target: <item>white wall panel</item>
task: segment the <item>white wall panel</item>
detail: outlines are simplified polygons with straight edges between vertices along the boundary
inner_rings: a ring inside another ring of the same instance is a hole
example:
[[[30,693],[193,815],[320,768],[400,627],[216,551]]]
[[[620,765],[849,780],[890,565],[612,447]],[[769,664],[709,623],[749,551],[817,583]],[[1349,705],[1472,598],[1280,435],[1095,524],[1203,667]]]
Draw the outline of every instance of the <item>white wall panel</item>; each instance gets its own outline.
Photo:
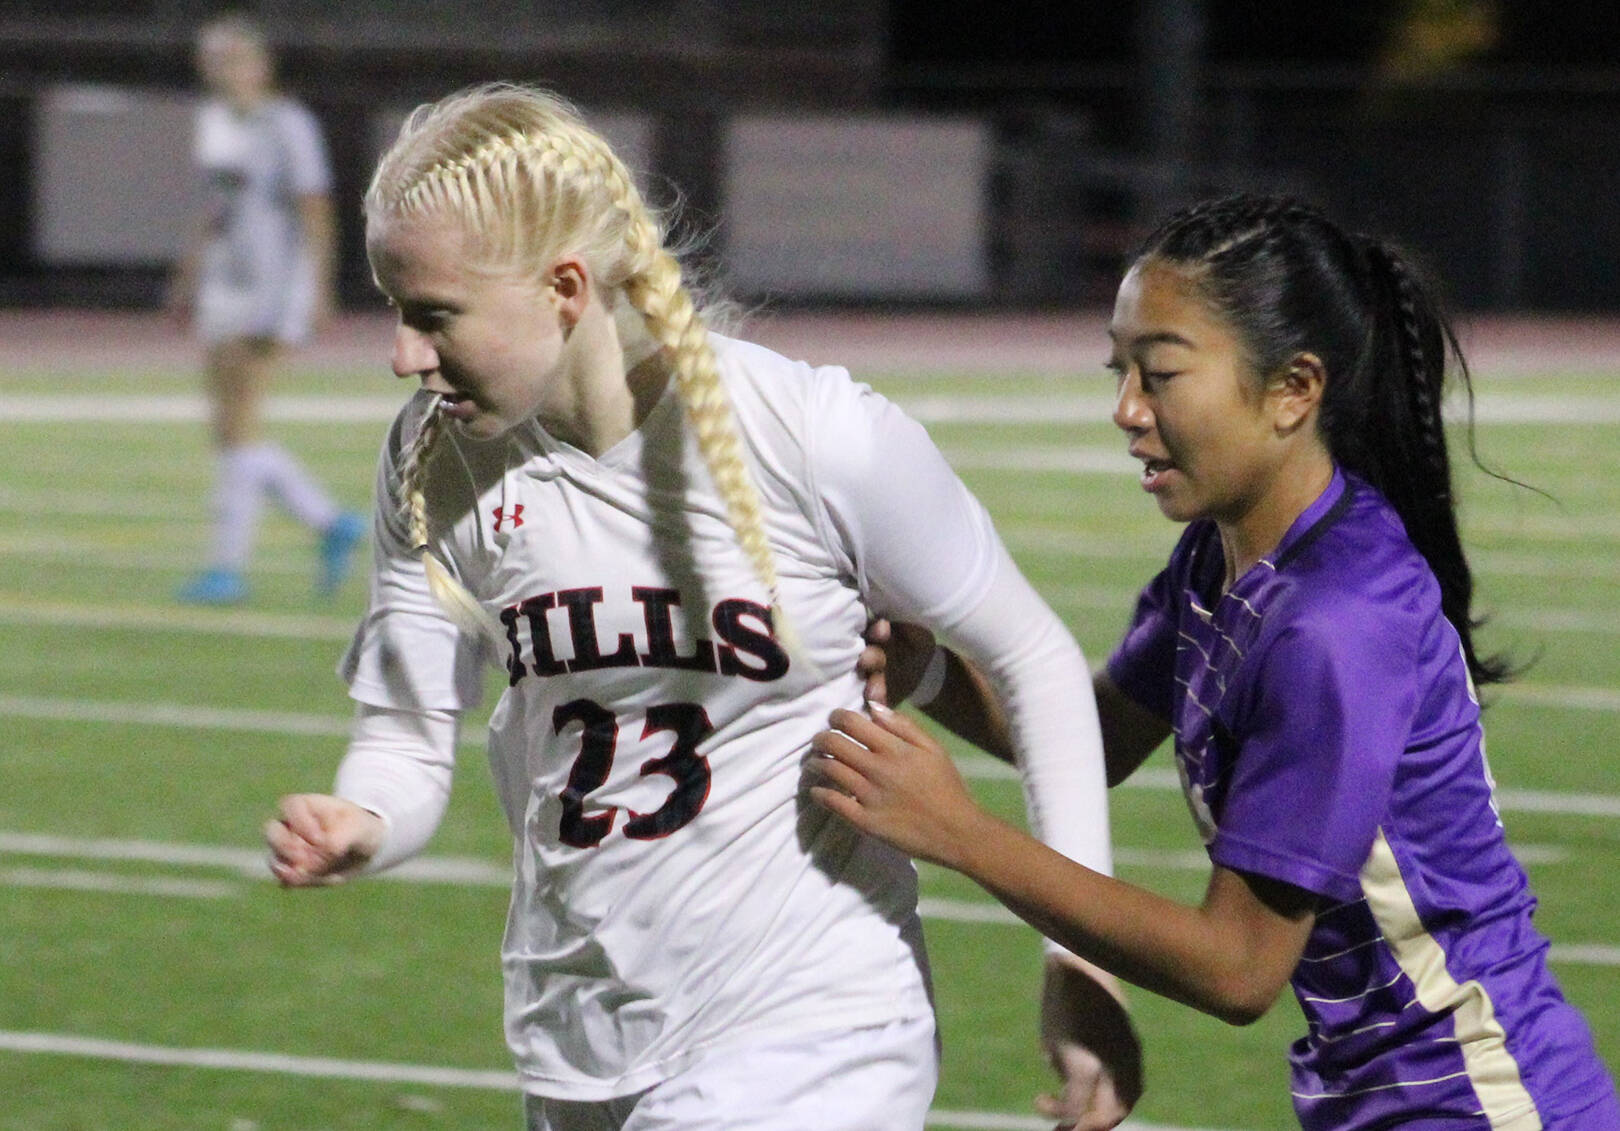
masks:
[[[185,93],[110,86],[69,85],[46,90],[34,101],[36,150],[33,165],[33,251],[44,262],[56,265],[151,265],[171,262],[184,242],[201,193],[190,156],[194,96]]]
[[[961,299],[979,296],[986,291],[986,184],[992,145],[987,124],[967,119],[841,117],[744,117],[733,120],[727,132],[721,257],[729,287],[738,293],[809,297]]]

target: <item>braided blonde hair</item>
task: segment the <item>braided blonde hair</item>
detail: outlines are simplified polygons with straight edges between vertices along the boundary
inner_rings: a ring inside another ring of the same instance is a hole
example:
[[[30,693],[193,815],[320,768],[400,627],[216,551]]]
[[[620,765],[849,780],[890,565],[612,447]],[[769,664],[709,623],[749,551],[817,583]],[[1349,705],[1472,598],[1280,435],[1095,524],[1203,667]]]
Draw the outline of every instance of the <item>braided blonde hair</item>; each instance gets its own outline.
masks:
[[[679,260],[666,248],[663,222],[644,202],[624,164],[568,103],[547,91],[508,84],[486,84],[416,109],[379,165],[364,200],[368,222],[385,217],[433,215],[460,224],[474,253],[490,265],[540,272],[563,251],[579,254],[593,270],[610,308],[621,296],[640,319],[617,318],[622,335],[644,334],[644,341],[624,341],[626,355],[663,349],[671,363],[677,394],[695,433],[700,452],[727,507],[729,520],[756,575],[767,589],[779,634],[791,632],[781,613],[777,567],[767,539],[760,494],[744,460],[743,447],[701,313],[684,281]],[[421,549],[437,597],[462,624],[469,603],[487,623],[487,614],[428,552],[429,530],[423,483],[431,449],[443,431],[435,411],[425,422],[402,466],[401,489],[413,543]],[[440,595],[440,583],[461,591]]]

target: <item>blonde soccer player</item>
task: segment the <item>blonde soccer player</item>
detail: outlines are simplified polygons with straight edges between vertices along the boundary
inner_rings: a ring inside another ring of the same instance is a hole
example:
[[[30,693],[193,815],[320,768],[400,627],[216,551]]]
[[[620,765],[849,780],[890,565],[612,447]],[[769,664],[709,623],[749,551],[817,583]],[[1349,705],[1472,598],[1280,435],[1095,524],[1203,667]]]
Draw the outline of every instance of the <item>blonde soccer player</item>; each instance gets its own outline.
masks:
[[[655,1128],[903,1131],[922,1128],[937,1079],[937,1042],[914,870],[906,857],[817,810],[802,791],[802,764],[830,709],[860,708],[862,629],[878,613],[929,624],[977,660],[1002,690],[1039,827],[1068,830],[1055,847],[1099,870],[1110,864],[1103,770],[1094,705],[1073,692],[1086,667],[1074,641],[1017,572],[986,516],[918,426],[840,368],[815,368],[709,330],[660,227],[618,157],[564,102],[541,90],[495,84],[417,110],[379,165],[366,199],[368,249],[377,281],[398,311],[392,368],[422,386],[391,428],[381,455],[370,606],[343,667],[359,712],[333,793],[288,796],[267,829],[274,873],[289,887],[326,884],[397,863],[423,848],[445,809],[459,716],[478,701],[483,662],[499,664],[507,683],[490,725],[490,760],[514,843],[514,889],[504,941],[505,1020],[532,1131]],[[1110,990],[1072,959],[1054,955],[1048,967],[1050,1053],[1066,1077],[1052,1110],[1079,1129],[1117,1125],[1137,1094],[1134,1035]]]

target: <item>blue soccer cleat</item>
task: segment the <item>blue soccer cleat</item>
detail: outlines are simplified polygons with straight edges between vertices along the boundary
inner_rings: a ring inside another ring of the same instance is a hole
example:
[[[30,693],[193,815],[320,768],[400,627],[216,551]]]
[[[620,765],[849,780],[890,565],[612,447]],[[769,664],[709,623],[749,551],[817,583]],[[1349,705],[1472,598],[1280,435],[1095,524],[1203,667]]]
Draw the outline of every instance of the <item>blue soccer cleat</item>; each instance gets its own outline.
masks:
[[[343,512],[322,533],[318,547],[320,566],[317,581],[317,592],[322,596],[329,596],[339,588],[351,569],[354,552],[366,533],[366,523],[363,516],[354,512]]]
[[[205,570],[183,585],[176,593],[176,598],[183,603],[200,605],[223,606],[239,604],[246,600],[249,589],[238,570],[216,567]]]

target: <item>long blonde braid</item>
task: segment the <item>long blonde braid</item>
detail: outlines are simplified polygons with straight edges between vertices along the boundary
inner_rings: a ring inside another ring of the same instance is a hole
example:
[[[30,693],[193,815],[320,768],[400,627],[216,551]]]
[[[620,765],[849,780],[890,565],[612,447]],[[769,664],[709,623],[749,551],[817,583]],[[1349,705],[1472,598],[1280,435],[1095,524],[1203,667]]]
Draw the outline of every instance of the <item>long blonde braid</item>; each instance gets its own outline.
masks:
[[[595,270],[608,302],[618,293],[641,315],[648,335],[667,353],[680,399],[744,553],[769,595],[777,631],[791,650],[800,651],[781,606],[779,576],[766,531],[761,496],[751,474],[702,315],[684,281],[679,261],[666,249],[664,226],[643,200],[624,164],[567,103],[542,89],[491,83],[417,109],[380,163],[366,198],[367,217],[436,213],[460,223],[478,255],[490,263],[538,271],[561,251],[577,251]],[[403,489],[414,543],[426,547],[428,530],[422,482],[429,454],[441,431],[436,415],[425,423],[407,463],[415,490]],[[435,561],[447,594],[440,602],[474,607],[485,622],[488,613]]]
[[[430,592],[441,607],[464,632],[484,635],[499,647],[503,632],[477,599],[430,550],[430,530],[426,492],[426,471],[439,439],[445,430],[442,402],[434,401],[401,459],[399,472],[400,488],[400,506],[407,523],[410,544],[422,562]]]
[[[649,333],[667,349],[677,393],[694,430],[701,454],[727,507],[728,518],[755,573],[765,586],[778,619],[782,620],[776,562],[766,534],[762,499],[744,457],[743,446],[703,319],[682,281],[679,261],[657,244],[646,267],[626,280],[625,297],[645,319]],[[644,209],[641,223],[651,227]]]

